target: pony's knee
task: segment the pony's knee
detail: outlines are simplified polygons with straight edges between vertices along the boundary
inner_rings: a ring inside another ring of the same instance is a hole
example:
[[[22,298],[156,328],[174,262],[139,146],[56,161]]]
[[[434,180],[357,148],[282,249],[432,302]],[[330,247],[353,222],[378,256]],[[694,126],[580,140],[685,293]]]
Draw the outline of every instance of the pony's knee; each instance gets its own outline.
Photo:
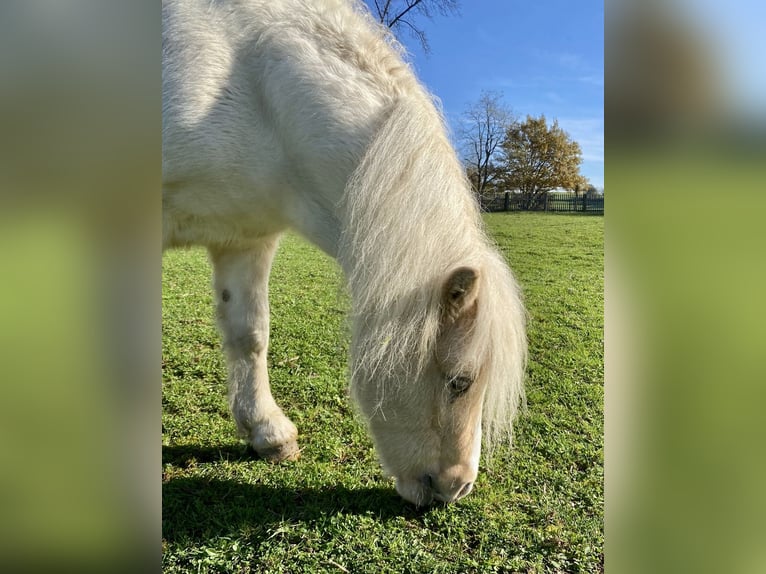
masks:
[[[268,337],[256,332],[252,332],[231,337],[226,341],[225,346],[229,352],[235,355],[260,355],[266,352],[268,345]]]

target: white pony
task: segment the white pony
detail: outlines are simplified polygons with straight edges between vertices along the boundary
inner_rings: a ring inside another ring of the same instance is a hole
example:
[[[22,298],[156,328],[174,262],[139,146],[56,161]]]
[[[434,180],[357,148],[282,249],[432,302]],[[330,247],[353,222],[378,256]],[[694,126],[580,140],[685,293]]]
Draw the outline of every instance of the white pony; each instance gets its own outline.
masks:
[[[372,20],[364,6],[344,0],[163,0],[163,181],[164,247],[205,245],[212,260],[217,314],[227,356],[230,407],[239,431],[261,457],[273,460],[297,458],[297,430],[271,396],[267,371],[269,331],[268,277],[280,234],[291,227],[338,260],[346,276],[352,300],[351,391],[367,422],[385,472],[395,477],[398,494],[417,505],[455,501],[470,492],[477,475],[483,431],[487,447],[510,437],[511,425],[524,392],[522,382],[526,356],[525,315],[514,277],[483,232],[478,209],[434,102],[404,62],[394,39]]]

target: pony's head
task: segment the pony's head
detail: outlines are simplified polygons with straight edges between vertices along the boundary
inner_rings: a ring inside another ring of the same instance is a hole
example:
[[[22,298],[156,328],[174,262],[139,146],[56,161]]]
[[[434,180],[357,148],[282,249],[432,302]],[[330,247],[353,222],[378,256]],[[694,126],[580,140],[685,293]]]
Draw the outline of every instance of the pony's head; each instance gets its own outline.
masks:
[[[490,265],[457,267],[447,272],[437,284],[423,287],[359,324],[355,338],[353,395],[367,422],[385,472],[396,478],[396,489],[403,498],[419,506],[437,501],[454,502],[470,492],[477,477],[483,433],[489,447],[504,435],[510,439],[511,424],[522,393],[521,378],[525,359],[524,318],[513,279],[500,262],[490,260]]]
[[[390,111],[348,183],[342,206],[344,225],[339,252],[353,302],[353,333],[351,351],[352,394],[367,422],[385,471],[395,477],[399,495],[420,506],[436,500],[451,502],[469,493],[476,479],[482,442],[491,449],[502,438],[510,439],[511,425],[523,394],[522,381],[526,358],[525,314],[517,284],[506,263],[483,232],[481,218],[464,173],[432,103],[425,96],[400,100]]]

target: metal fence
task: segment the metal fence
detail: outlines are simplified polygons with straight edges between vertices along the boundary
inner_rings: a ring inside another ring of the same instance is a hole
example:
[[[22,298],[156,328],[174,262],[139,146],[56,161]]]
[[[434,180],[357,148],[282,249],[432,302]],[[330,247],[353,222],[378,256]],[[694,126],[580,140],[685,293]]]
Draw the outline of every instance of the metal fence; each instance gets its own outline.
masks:
[[[595,214],[604,214],[604,196],[588,197],[587,195],[577,196],[575,194],[549,193],[534,205],[530,207],[526,199],[520,194],[509,192],[502,194],[485,196],[480,199],[481,210],[488,212],[515,211],[537,211],[582,213]]]

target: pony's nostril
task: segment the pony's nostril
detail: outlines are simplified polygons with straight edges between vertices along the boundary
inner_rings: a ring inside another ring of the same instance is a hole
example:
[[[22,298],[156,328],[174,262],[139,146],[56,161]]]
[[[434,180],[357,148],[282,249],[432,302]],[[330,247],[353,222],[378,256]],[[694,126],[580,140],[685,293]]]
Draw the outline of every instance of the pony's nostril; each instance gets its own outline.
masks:
[[[433,475],[422,475],[421,481],[425,488],[429,489],[433,495],[434,499],[446,503],[454,502],[465,496],[471,492],[473,486],[473,482],[469,482],[444,490],[440,490],[438,479],[434,479]]]
[[[456,500],[465,496],[471,491],[473,484],[472,482],[468,482],[461,488],[456,497]]]

